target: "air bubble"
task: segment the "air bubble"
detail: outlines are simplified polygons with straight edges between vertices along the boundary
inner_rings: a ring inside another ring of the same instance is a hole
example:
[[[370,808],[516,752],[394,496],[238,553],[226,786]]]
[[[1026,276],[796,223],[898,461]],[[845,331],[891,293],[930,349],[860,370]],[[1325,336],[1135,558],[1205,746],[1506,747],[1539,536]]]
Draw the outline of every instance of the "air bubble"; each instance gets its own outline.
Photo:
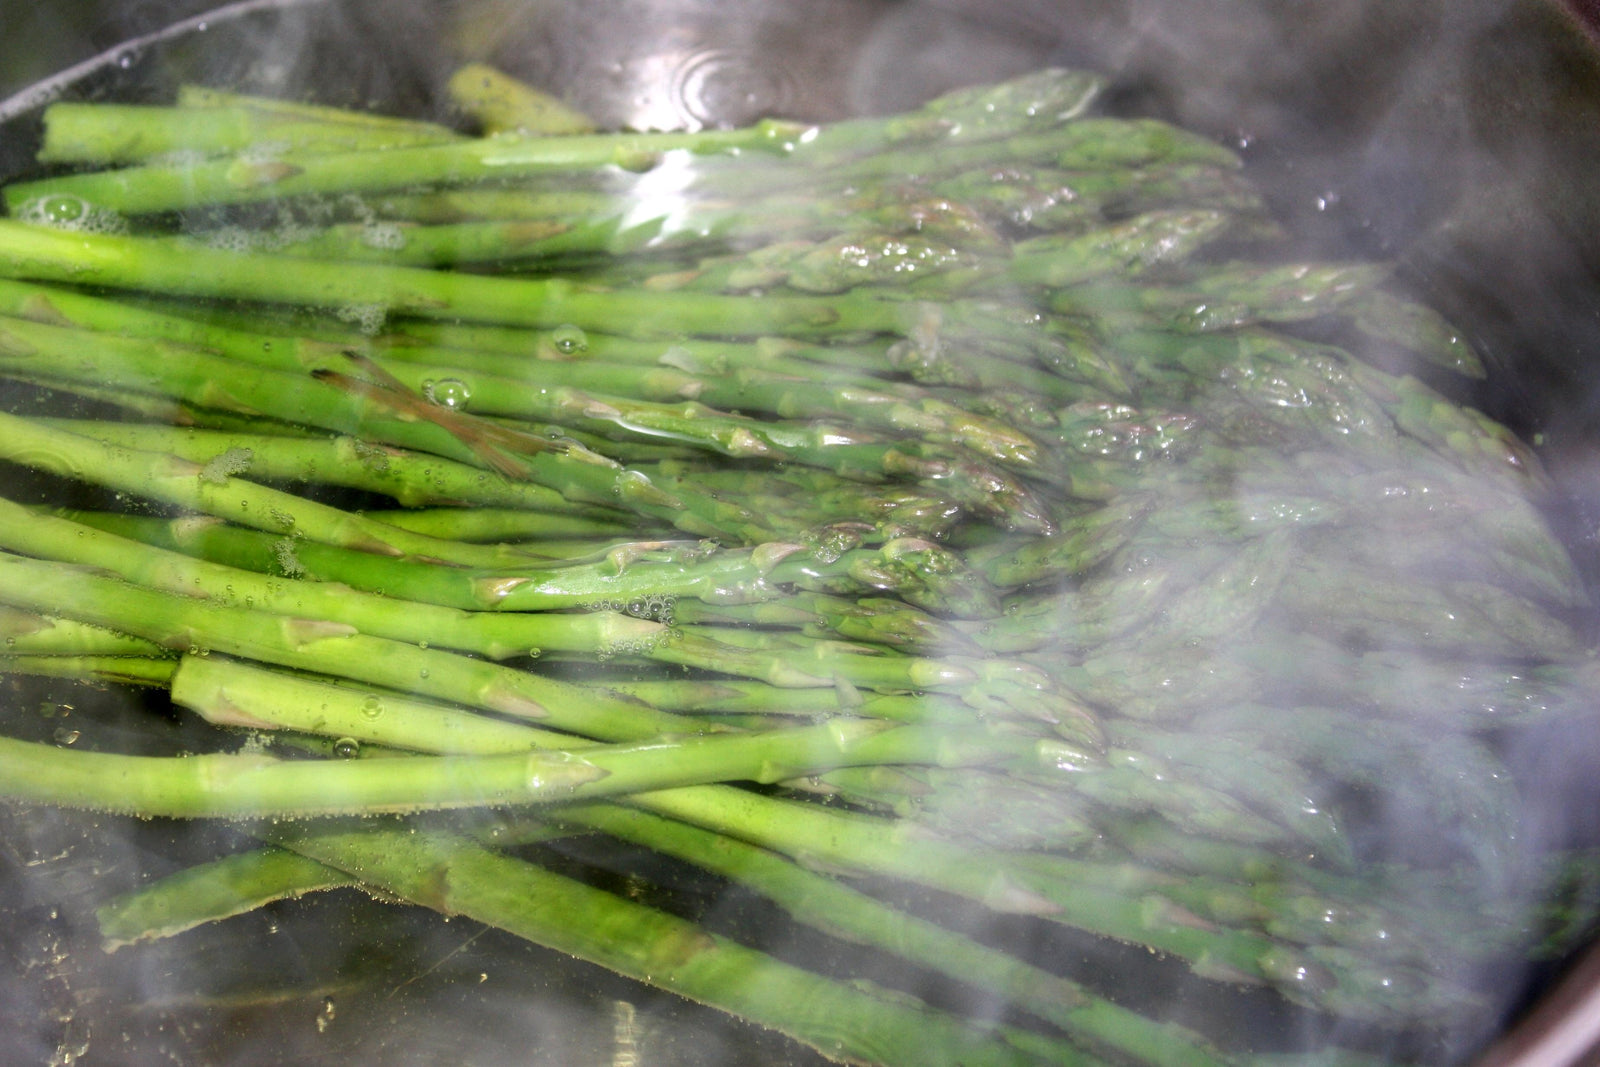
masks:
[[[568,324],[556,327],[551,335],[551,341],[559,353],[566,355],[574,355],[582,353],[588,350],[589,344],[585,331],[576,325]]]
[[[128,229],[127,220],[117,213],[93,205],[86,200],[73,194],[57,193],[27,200],[16,211],[17,220],[33,225],[78,232],[99,233],[125,233]]]
[[[384,708],[382,702],[376,695],[366,697],[360,709],[362,715],[369,720],[375,720],[383,716]]]
[[[453,378],[424,381],[422,390],[426,399],[435,404],[457,410],[464,409],[471,398],[470,386],[462,380]]]
[[[354,759],[360,754],[360,744],[355,738],[343,737],[334,742],[332,750],[334,756],[343,759]]]
[[[82,198],[68,194],[54,194],[30,203],[24,207],[24,211],[36,204],[35,213],[44,220],[54,224],[72,224],[81,220],[90,212],[90,205]]]

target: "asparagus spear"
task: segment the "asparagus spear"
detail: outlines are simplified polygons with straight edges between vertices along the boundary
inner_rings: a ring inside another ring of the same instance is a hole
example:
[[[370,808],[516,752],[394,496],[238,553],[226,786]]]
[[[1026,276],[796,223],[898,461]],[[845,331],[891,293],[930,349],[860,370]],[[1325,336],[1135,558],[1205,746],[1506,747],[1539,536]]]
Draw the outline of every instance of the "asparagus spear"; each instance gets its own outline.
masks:
[[[562,514],[566,509],[560,507],[526,511],[521,509],[450,506],[430,508],[406,508],[387,510],[367,510],[364,514],[378,521],[438,537],[471,542],[538,541],[549,539],[622,539],[630,533],[642,532],[621,518],[589,517],[579,514]]]
[[[134,656],[139,657],[164,656],[166,651],[155,643],[102,627],[61,618],[8,608],[0,608],[0,633],[4,638],[4,651],[9,655],[78,657]]]
[[[105,948],[112,950],[159,937],[172,936],[202,924],[244,914],[273,901],[295,898],[314,892],[357,885],[356,879],[289,851],[269,847],[234,854],[174,873],[136,892],[113,899],[95,912]]]
[[[163,453],[108,447],[93,439],[0,412],[0,457],[70,477],[86,477],[106,487],[237,521],[277,535],[301,537],[393,558],[409,555],[464,564],[491,565],[533,557],[513,549],[450,542],[368,520],[312,500],[249,482],[237,476],[249,467],[250,455],[223,453],[208,466],[181,460]]]
[[[1047,1042],[1039,1057],[985,1036],[965,1024],[869,986],[829,981],[779,962],[686,922],[456,838],[359,828],[342,831],[274,830],[269,837],[276,843],[353,874],[386,893],[479,920],[779,1030],[836,1058],[894,1065],[1005,1065],[1093,1063],[1059,1042]]]
[[[720,781],[781,781],[852,763],[951,763],[996,761],[1026,749],[988,737],[953,737],[947,732],[840,719],[825,724],[749,734],[727,733],[629,745],[585,745],[572,750],[547,748],[523,754],[421,758],[410,760],[299,761],[254,754],[205,754],[187,757],[132,756],[73,750],[0,738],[0,767],[5,768],[3,793],[8,799],[151,816],[288,818],[335,814],[366,814],[563,801]],[[252,722],[248,709],[236,710],[239,721]]]
[[[343,624],[371,636],[478,653],[496,659],[526,656],[532,651],[577,651],[592,655],[635,654],[659,661],[766,680],[780,686],[833,688],[841,684],[880,690],[933,690],[954,692],[991,714],[1020,714],[1056,723],[1066,733],[1094,738],[1097,730],[1090,714],[1053,694],[1042,674],[1016,664],[874,655],[871,650],[813,641],[805,648],[769,652],[721,643],[715,634],[671,629],[661,622],[608,612],[562,615],[509,612],[470,612],[355,592],[342,585],[270,578],[258,573],[189,559],[0,500],[0,547],[97,568],[149,587],[300,620]]]
[[[296,153],[345,152],[458,141],[459,136],[448,129],[425,123],[358,123],[288,114],[260,107],[239,106],[185,107],[60,102],[50,105],[44,113],[45,136],[37,157],[39,162],[108,165],[138,163],[168,157],[248,153],[263,156],[292,145]]]
[[[895,910],[847,886],[763,850],[681,823],[621,806],[579,805],[562,810],[561,819],[642,844],[720,873],[775,899],[798,919],[818,928],[870,945],[883,945],[896,953],[1002,995],[1074,1035],[1076,1040],[1148,1063],[1200,1067],[1224,1062],[1220,1054],[1208,1048],[1204,1039],[1173,1024],[1154,1023],[1049,972],[1028,965],[920,919]]]
[[[22,674],[112,685],[142,686],[164,689],[169,686],[176,666],[176,660],[132,655],[67,655],[14,653],[9,648],[0,657],[0,673]]]
[[[933,610],[984,618],[997,610],[993,593],[951,553],[925,541],[900,537],[875,548],[836,553],[814,551],[798,543],[773,542],[748,550],[718,550],[703,543],[653,542],[604,545],[596,561],[575,565],[475,570],[337,549],[307,541],[293,543],[288,557],[296,572],[410,600],[472,610],[554,610],[651,601],[669,603],[674,597],[693,596],[727,602],[759,601],[781,597],[789,585],[826,591],[891,593]],[[281,574],[285,558],[281,540],[203,520],[152,521],[107,513],[72,513],[75,520],[249,570]]]
[[[900,304],[851,296],[766,298],[643,292],[614,293],[582,291],[560,279],[509,278],[437,272],[413,268],[315,261],[288,257],[169,246],[158,240],[105,234],[66,233],[0,219],[0,275],[19,279],[100,285],[188,296],[275,302],[332,309],[373,307],[395,314],[549,328],[567,325],[599,330],[625,324],[652,337],[683,332],[725,336],[757,336],[780,331],[810,336],[897,331],[907,316]]]
[[[7,208],[14,212],[33,198],[73,195],[102,208],[131,215],[184,209],[204,204],[234,204],[318,193],[383,190],[441,182],[500,180],[544,172],[580,171],[614,165],[639,171],[656,165],[663,155],[676,151],[708,153],[741,150],[782,151],[804,128],[771,121],[735,131],[705,131],[693,134],[574,135],[555,138],[512,135],[360,151],[319,154],[296,150],[259,159],[246,156],[179,166],[148,165],[11,184],[4,192]]]
[[[151,424],[68,419],[40,419],[36,425],[139,451],[174,456],[220,475],[231,462],[256,479],[283,484],[309,483],[383,494],[403,505],[466,504],[514,508],[524,524],[534,523],[533,516],[566,516],[570,522],[597,524],[599,529],[626,530],[621,513],[600,506],[574,504],[550,487],[515,480],[462,463],[382,445],[350,435],[293,437],[271,434],[220,431]],[[443,540],[483,540],[440,535],[417,529],[406,511],[392,511],[376,522],[397,518],[401,527]],[[510,553],[501,553],[502,560],[516,558]]]
[[[6,575],[0,601],[22,609],[55,611],[88,622],[116,626],[170,648],[215,651],[424,694],[518,718],[535,719],[588,736],[635,739],[666,733],[694,734],[703,728],[693,720],[657,712],[611,695],[441,650],[359,634],[347,625],[267,615],[150,590],[95,575],[66,564],[42,562],[0,552],[0,571]]]
[[[596,128],[592,120],[550,96],[486,64],[471,62],[458,69],[449,79],[446,89],[455,105],[478,122],[486,133],[519,132],[549,134],[576,134],[593,132]]]
[[[989,772],[871,768],[796,781],[902,822],[705,785],[632,799],[821,867],[898,877],[1172,952],[1206,975],[1270,983],[1300,1002],[1360,1017],[1414,1018],[1471,1004],[1471,996],[1428,968],[1473,921],[1419,922],[1412,908],[1382,945],[1371,934],[1397,914],[1359,908],[1339,822],[1301,802],[1376,789],[1432,819],[1438,855],[1404,856],[1424,898],[1425,864],[1458,863],[1497,887],[1514,882],[1512,789],[1496,756],[1471,733],[1500,715],[1546,715],[1566,707],[1591,665],[1560,612],[1579,605],[1576,573],[1526,499],[1545,485],[1527,449],[1480,415],[1271,324],[1350,328],[1470,373],[1457,337],[1382,290],[1383,269],[1349,264],[1198,266],[1184,257],[1228,218],[1251,240],[1259,206],[1230,176],[1231,154],[1156,124],[1077,118],[1086,88],[1057,75],[943,102],[914,117],[819,129],[782,160],[752,154],[697,162],[681,218],[633,213],[642,186],[597,168],[572,175],[577,198],[528,182],[522,223],[483,191],[434,194],[433,208],[490,212],[470,233],[539,241],[548,253],[656,242],[640,267],[592,262],[557,284],[176,249],[168,242],[0,225],[0,272],[155,292],[397,311],[381,340],[301,317],[158,304],[127,310],[60,287],[0,284],[0,307],[34,322],[8,328],[11,374],[113,401],[131,385],[173,393],[130,401],[147,418],[264,431],[255,414],[223,415],[116,356],[128,348],[66,324],[215,348],[231,359],[181,349],[201,379],[254,362],[288,378],[317,367],[323,392],[256,377],[289,419],[340,393],[336,427],[370,436],[384,428],[458,458],[464,487],[512,429],[482,414],[531,412],[515,389],[555,380],[586,431],[634,419],[724,450],[734,422],[695,407],[666,413],[637,403],[686,401],[830,421],[850,442],[825,455],[763,420],[768,456],[828,463],[860,476],[926,479],[924,489],[853,487],[815,471],[719,470],[675,461],[627,470],[568,451],[518,459],[536,481],[615,523],[627,489],[651,524],[764,548],[736,553],[682,544],[543,544],[544,562],[502,551],[495,565],[455,567],[255,533],[187,519],[170,531],[197,543],[234,539],[239,561],[467,607],[645,607],[656,619],[513,620],[515,639],[467,646],[511,651],[539,626],[551,661],[595,645],[594,625],[629,627],[659,660],[811,687],[787,691],[742,679],[637,675],[636,655],[585,668],[589,687],[561,686],[421,646],[371,598],[288,600],[276,634],[206,605],[1,555],[4,599],[139,635],[92,634],[93,657],[10,655],[13,668],[118,677],[104,650],[122,647],[128,680],[159,683],[171,669],[148,643],[223,649],[319,675],[357,731],[366,694],[331,677],[393,687],[396,702],[436,700],[527,716],[558,700],[572,740],[762,730],[782,716],[838,716],[880,760],[897,731],[864,719],[971,727],[970,705],[993,719],[971,753],[1008,773],[1004,791]],[[1054,287],[1055,311],[997,301],[912,302],[977,282],[964,274],[877,292],[815,260],[871,233],[896,246],[879,265],[935,248],[993,263],[1009,234],[1061,231],[1014,245],[1013,278]],[[18,511],[14,547],[136,573],[162,559],[172,585],[229,574],[141,551],[62,526],[36,528]],[[119,450],[81,451],[54,424],[5,425],[17,457],[69,474]],[[738,245],[733,227],[765,211],[766,233],[807,241],[807,250],[688,264],[674,244]],[[1189,877],[1020,849],[1024,846],[1171,853]],[[778,277],[844,294],[820,299],[730,299],[694,289]],[[1078,700],[1103,706],[1105,726],[1052,742],[1014,714],[1057,715]],[[280,421],[284,466],[262,445],[250,472],[297,478],[320,443]],[[453,419],[414,402],[446,369],[474,386],[473,416]],[[974,445],[1026,479],[980,496],[983,466],[936,471]],[[1267,869],[1261,845],[1319,856],[1283,882],[1231,880]],[[362,612],[405,644],[319,628],[335,609]],[[273,683],[236,689],[238,708],[317,703]],[[1194,840],[1155,848],[1128,827],[1149,811]],[[33,210],[81,213],[79,228],[119,224],[103,210],[64,195]],[[1007,819],[1021,811],[1052,811],[1057,836],[1020,835]],[[74,369],[66,338],[104,349],[104,368]],[[573,228],[583,197],[616,191],[625,199]],[[548,378],[507,374],[498,352],[545,361]],[[1398,678],[1405,669],[1452,690],[1415,701]],[[1319,673],[1290,666],[1329,647],[1317,632],[1347,642]],[[1184,241],[1140,244],[1140,226],[1175,222]],[[196,654],[187,675],[260,669]],[[907,191],[839,194],[892,172]],[[220,694],[182,682],[195,704],[227,717]],[[695,595],[672,620],[681,635],[658,644],[673,595]],[[1425,566],[1432,550],[1473,567],[1470,577]],[[447,614],[419,607],[408,622],[444,633]],[[235,178],[299,180],[257,160]],[[982,800],[984,847],[970,842],[970,799]],[[940,545],[897,537],[902,521],[946,538]],[[428,500],[428,478],[394,479],[391,487]],[[300,585],[271,579],[259,594],[300,598]],[[1043,103],[1032,115],[1009,111],[1016,93]],[[305,218],[371,218],[367,205]],[[214,278],[183,278],[179,252]],[[493,530],[546,529],[494,515]],[[974,648],[1018,656],[1018,662],[977,661]],[[44,649],[55,627],[24,618]],[[239,453],[211,473],[237,482]],[[1013,535],[964,521],[987,512]],[[1039,686],[1030,661],[1071,692]],[[1180,564],[1216,580],[1180,584]],[[1463,667],[1474,647],[1499,666]],[[966,621],[916,612],[881,592]],[[195,463],[249,447],[238,438]],[[776,762],[762,774],[821,770]],[[932,207],[970,188],[972,204]],[[955,386],[912,391],[903,378]],[[861,427],[925,440],[879,440]]]

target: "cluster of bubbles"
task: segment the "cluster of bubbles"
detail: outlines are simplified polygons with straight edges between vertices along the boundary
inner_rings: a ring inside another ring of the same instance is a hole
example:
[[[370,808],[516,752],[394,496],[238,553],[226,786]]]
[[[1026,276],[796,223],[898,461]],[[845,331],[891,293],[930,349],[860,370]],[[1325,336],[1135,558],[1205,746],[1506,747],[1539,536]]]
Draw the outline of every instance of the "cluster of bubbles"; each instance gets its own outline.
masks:
[[[625,640],[614,641],[596,653],[596,657],[599,662],[607,662],[613,658],[630,656],[647,657],[657,648],[671,639],[674,631],[662,630],[652,636]]]
[[[403,229],[396,223],[371,220],[363,224],[360,231],[360,240],[363,245],[371,248],[388,251],[399,251],[407,245],[407,238]]]
[[[317,227],[302,220],[284,203],[275,206],[273,223],[256,226],[247,226],[223,220],[201,213],[185,222],[190,238],[210,248],[239,254],[280,251],[286,247],[309,239],[318,232]]]
[[[390,466],[390,457],[387,451],[380,446],[368,442],[360,438],[349,438],[353,443],[355,454],[362,466],[375,473],[384,473],[388,471]]]
[[[15,216],[17,220],[25,223],[69,231],[102,234],[125,234],[129,228],[128,219],[117,213],[94,205],[80,197],[65,193],[55,193],[26,200],[16,211]]]
[[[629,600],[625,609],[626,613],[632,616],[658,622],[668,626],[672,624],[676,601],[676,597],[665,594],[650,594]]]
[[[335,309],[335,316],[341,321],[355,325],[362,333],[370,336],[378,334],[383,328],[387,315],[387,309],[383,304],[375,303],[341,305]]]
[[[376,207],[359,194],[345,193],[335,196],[309,196],[297,198],[292,208],[286,204],[280,205],[278,223],[271,233],[277,235],[287,235],[289,241],[313,238],[321,229],[346,221],[353,223],[358,241],[368,248],[385,251],[398,251],[406,247],[408,240],[404,226],[394,221],[381,218]]]
[[[309,227],[285,222],[274,228],[255,230],[235,225],[224,225],[205,230],[197,237],[203,244],[210,248],[242,254],[254,252],[277,252],[310,238],[316,232]]]
[[[272,547],[277,564],[285,576],[292,578],[303,577],[306,573],[306,569],[297,556],[294,538],[284,537],[275,541]]]
[[[266,753],[275,740],[268,732],[253,730],[246,734],[238,750],[239,755],[261,755]]]
[[[246,473],[253,462],[254,456],[253,450],[246,448],[230,448],[203,464],[199,477],[202,482],[214,485],[224,485],[230,477]]]
[[[203,244],[212,249],[240,254],[253,252],[262,246],[262,238],[257,233],[244,227],[236,225],[228,225],[206,231],[202,238]]]
[[[471,388],[466,382],[455,378],[444,378],[436,380],[431,379],[423,381],[421,391],[428,401],[437,405],[457,410],[465,409],[471,397]]]
[[[607,599],[594,602],[588,606],[589,610],[600,612],[612,612],[661,623],[668,626],[672,624],[677,597],[669,594],[649,594],[637,596],[627,601],[617,599]]]

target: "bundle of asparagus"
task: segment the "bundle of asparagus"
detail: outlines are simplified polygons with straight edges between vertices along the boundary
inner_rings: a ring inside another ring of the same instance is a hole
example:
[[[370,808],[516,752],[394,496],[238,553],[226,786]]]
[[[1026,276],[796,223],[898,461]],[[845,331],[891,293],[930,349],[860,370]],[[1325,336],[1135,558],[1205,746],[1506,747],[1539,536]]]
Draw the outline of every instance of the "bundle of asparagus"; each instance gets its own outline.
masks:
[[[899,904],[883,887],[916,884],[988,914],[1022,916],[1151,949],[1208,981],[1266,988],[1305,1010],[1392,1032],[1454,1033],[1490,1004],[1470,977],[1493,960],[1569,945],[1586,929],[1592,856],[1530,853],[1504,751],[1521,730],[1585,714],[1596,665],[1577,624],[1588,595],[1536,507],[1548,489],[1535,455],[1508,431],[1423,381],[1484,372],[1469,346],[1372,263],[1297,263],[1231,152],[1166,124],[1095,115],[1096,76],[1052,69],[885,118],[686,133],[541,132],[542,103],[515,132],[472,136],[418,122],[192,89],[170,107],[56,104],[47,113],[41,177],[7,186],[0,230],[0,449],[16,498],[0,501],[1,670],[156,690],[215,725],[212,752],[157,755],[0,739],[6,798],[167,819],[241,819],[261,843],[107,902],[100,919],[109,946],[164,936],[313,889],[346,886],[472,918],[771,1027],[842,1062],[882,1064],[1243,1064],[1268,1060],[1238,1035],[1205,1032],[1115,1001],[1105,978],[978,941]],[[769,897],[803,923],[983,989],[1009,1007],[996,1019],[967,1018],[849,974],[826,974],[539,866],[529,843],[596,834],[682,859]],[[1387,848],[1369,833],[1385,809],[1409,812],[1430,848]],[[1315,1062],[1363,1062],[1334,1047]],[[1401,352],[1429,371],[1395,372]]]

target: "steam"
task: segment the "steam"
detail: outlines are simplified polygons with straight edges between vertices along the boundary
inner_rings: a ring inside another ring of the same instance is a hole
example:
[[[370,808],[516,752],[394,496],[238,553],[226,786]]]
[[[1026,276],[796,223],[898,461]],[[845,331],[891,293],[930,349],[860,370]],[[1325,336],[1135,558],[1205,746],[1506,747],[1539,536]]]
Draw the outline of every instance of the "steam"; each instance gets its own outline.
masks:
[[[1540,163],[1520,136],[1485,148],[1475,103],[1484,89],[1473,59],[1507,15],[1504,0],[1428,5],[1339,2],[1245,5],[1233,1],[1058,4],[1048,0],[982,5],[936,0],[892,6],[830,2],[761,30],[722,16],[627,24],[623,43],[579,22],[576,5],[486,3],[457,24],[469,55],[571,90],[570,100],[608,124],[660,129],[738,123],[768,112],[823,119],[850,112],[896,110],[956,84],[997,79],[1048,61],[1102,69],[1113,74],[1112,108],[1160,115],[1244,149],[1305,254],[1397,257],[1405,285],[1443,305],[1492,358],[1517,370],[1530,363],[1515,302],[1499,295],[1488,316],[1472,297],[1510,275],[1519,296],[1537,289],[1547,263],[1501,268],[1483,248],[1500,248],[1506,214],[1493,208]],[[1486,557],[1430,555],[1425,537],[1488,521],[1544,522],[1497,491],[1446,480],[1397,458],[1352,471],[1329,467],[1288,472],[1240,468],[1208,504],[1258,529],[1259,565],[1232,572],[1211,546],[1173,540],[1128,551],[1110,565],[1115,572],[1161,586],[1168,606],[1226,584],[1243,606],[1192,643],[1148,641],[1119,650],[1119,668],[1161,657],[1167,672],[1153,687],[1106,687],[1085,697],[1111,706],[1141,700],[1153,720],[1195,704],[1210,739],[1307,751],[1306,818],[1340,811],[1363,859],[1375,863],[1444,855],[1476,868],[1474,906],[1493,919],[1529,923],[1539,886],[1529,860],[1547,846],[1600,840],[1586,795],[1600,752],[1528,662],[1488,653],[1411,675],[1419,636],[1397,629],[1341,630],[1332,593],[1315,585],[1320,562],[1355,559],[1400,589],[1421,576],[1467,587],[1508,582]],[[417,927],[437,972],[381,972],[380,993],[317,982],[348,962],[299,956],[320,937],[289,908],[285,928],[261,928],[274,967],[313,978],[292,1011],[319,1054],[358,1027],[362,1004],[389,1034],[389,1054],[416,1062],[465,1057],[461,1035],[494,1033],[486,1058],[507,1047],[541,1048],[548,1062],[630,1062],[664,1030],[692,1034],[707,1062],[758,1062],[763,1040],[674,1007],[635,1002],[640,992],[597,974],[581,999],[536,977],[555,961],[502,945],[493,954],[457,928]],[[1224,1010],[1241,1018],[1272,1014],[1247,996],[1217,1003],[1213,985],[1090,939],[1052,929],[1036,945],[1041,962],[1082,957],[1114,967],[1130,961],[1175,1019]],[[251,0],[133,41],[0,103],[0,123],[33,110],[90,74],[229,21],[316,1]],[[1358,536],[1305,521],[1292,538],[1273,539],[1267,503],[1308,484],[1366,478]],[[1587,444],[1597,407],[1581,402],[1554,434],[1580,443],[1558,453],[1564,489],[1600,500],[1600,464]],[[1473,1028],[1426,1052],[1451,1061],[1477,1048],[1518,994],[1518,979],[1460,966],[1459,982],[1500,997]],[[51,1014],[69,985],[94,986],[44,941],[24,951],[40,981],[29,1015]],[[247,79],[258,89],[297,85],[308,41],[294,34],[265,41]],[[1405,1041],[1309,1017],[1269,1018],[1285,1045],[1346,1038],[1403,1054]],[[772,922],[774,947],[813,951],[818,943],[735,894],[712,919],[735,928]],[[640,179],[643,218],[680,203],[689,176],[674,161]],[[133,844],[100,858],[76,891],[106,896],[105,875],[153,863]],[[417,1006],[455,986],[483,991],[452,1002],[449,1025],[430,1030],[426,1009],[382,1011],[382,1000]],[[1293,703],[1328,708],[1317,737],[1274,721],[1262,708]],[[170,964],[128,979],[170,1005],[185,1001]],[[1550,704],[1548,726],[1497,733],[1479,723]],[[85,1040],[64,1008],[49,1056],[70,1064]],[[945,916],[1014,942],[1026,936],[1014,918]],[[261,961],[216,957],[213,988],[244,981]],[[1396,373],[1426,373],[1374,343],[1357,353]],[[913,975],[913,991],[941,1003],[964,996],[944,983]],[[213,1016],[248,1018],[273,992],[259,989]],[[1543,292],[1535,338],[1567,308]],[[830,19],[853,47],[829,50],[816,42]],[[1096,616],[1070,622],[1133,631],[1145,616],[1115,622]],[[985,1020],[1000,1015],[999,1004],[965,1001],[961,1009]],[[354,896],[338,917],[367,936]],[[1502,395],[1483,395],[1495,415],[1519,415]],[[1221,387],[1197,406],[1225,409],[1230,395]],[[1084,812],[1040,813],[1054,828]],[[1577,617],[1593,607],[1580,597],[1562,608]],[[382,954],[382,940],[355,938],[363,950]],[[585,1044],[584,1034],[608,1035],[609,1049]],[[1346,762],[1337,762],[1339,736],[1352,738]],[[43,856],[13,845],[23,867]],[[1505,776],[1490,748],[1504,747]]]

